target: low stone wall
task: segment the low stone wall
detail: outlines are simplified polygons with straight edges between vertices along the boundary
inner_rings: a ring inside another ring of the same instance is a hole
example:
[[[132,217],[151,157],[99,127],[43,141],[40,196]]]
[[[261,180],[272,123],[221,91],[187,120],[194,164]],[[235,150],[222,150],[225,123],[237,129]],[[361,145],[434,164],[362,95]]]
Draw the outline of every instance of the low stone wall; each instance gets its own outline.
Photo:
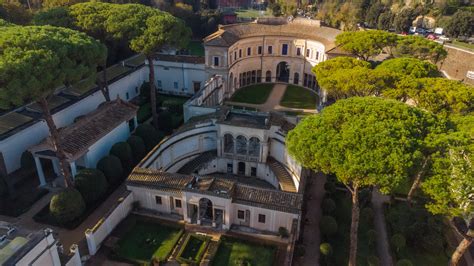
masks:
[[[470,52],[462,49],[446,46],[444,46],[448,53],[447,58],[438,64],[439,69],[449,76],[449,78],[457,80],[461,80],[468,84],[474,85],[474,79],[470,79],[466,77],[468,71],[474,71],[474,52]]]
[[[100,219],[94,227],[90,229],[87,229],[85,233],[89,252],[90,255],[95,255],[99,248],[101,244],[119,223],[132,211],[134,202],[133,195],[130,191],[126,191],[126,193],[120,198],[116,204],[104,217]]]

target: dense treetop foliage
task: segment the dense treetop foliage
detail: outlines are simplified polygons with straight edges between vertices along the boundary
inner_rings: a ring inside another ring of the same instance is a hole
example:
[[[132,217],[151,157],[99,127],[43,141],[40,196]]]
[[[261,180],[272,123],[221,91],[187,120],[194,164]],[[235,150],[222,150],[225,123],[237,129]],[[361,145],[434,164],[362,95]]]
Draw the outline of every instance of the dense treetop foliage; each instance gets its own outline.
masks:
[[[408,76],[412,78],[436,77],[440,76],[440,74],[436,66],[436,65],[430,63],[430,62],[418,60],[418,59],[407,57],[403,57],[399,58],[395,58],[386,60],[376,67],[376,69],[380,70],[382,69],[390,71],[392,73],[396,73]]]

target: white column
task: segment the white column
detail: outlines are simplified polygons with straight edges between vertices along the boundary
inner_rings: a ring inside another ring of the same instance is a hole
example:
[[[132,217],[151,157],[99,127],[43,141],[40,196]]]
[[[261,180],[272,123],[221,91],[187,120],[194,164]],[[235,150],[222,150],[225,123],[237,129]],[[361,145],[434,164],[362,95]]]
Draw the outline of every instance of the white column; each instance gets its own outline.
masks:
[[[86,168],[94,168],[96,167],[91,167],[90,162],[88,157],[88,153],[85,153],[83,156],[84,164]]]
[[[59,160],[57,159],[52,159],[53,168],[56,175],[56,176],[60,177],[58,176],[61,176],[61,173],[59,169],[60,169],[59,162]]]
[[[38,157],[34,157],[36,167],[40,183],[40,186],[45,186],[46,184],[46,182],[43,170],[40,159]]]
[[[138,125],[138,123],[137,116],[134,116],[134,130]]]
[[[71,174],[74,180],[75,175],[76,177],[77,171],[75,162],[71,162],[70,164],[71,170]]]
[[[213,206],[212,211],[213,216],[212,221],[212,227],[216,227],[216,220],[215,213],[215,209]]]
[[[197,224],[200,225],[201,225],[200,212],[199,205],[195,205],[197,206]]]

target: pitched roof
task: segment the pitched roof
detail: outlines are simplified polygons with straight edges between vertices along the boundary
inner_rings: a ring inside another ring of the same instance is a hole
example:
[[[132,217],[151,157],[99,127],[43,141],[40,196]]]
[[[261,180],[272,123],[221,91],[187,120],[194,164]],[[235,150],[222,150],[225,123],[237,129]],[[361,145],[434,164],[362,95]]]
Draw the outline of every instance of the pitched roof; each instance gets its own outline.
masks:
[[[76,122],[66,127],[59,130],[59,143],[64,150],[68,160],[72,161],[83,155],[88,149],[92,145],[114,129],[120,124],[133,118],[136,114],[138,107],[118,99],[111,102],[105,102],[99,106],[96,110],[88,114],[81,118]],[[39,144],[31,148],[30,151],[35,152],[43,152],[54,151],[50,136]]]
[[[205,45],[210,46],[220,46],[229,47],[241,39],[245,38],[265,36],[281,36],[296,37],[318,41],[324,44],[327,51],[335,47],[334,41],[336,36],[340,33],[340,30],[322,26],[316,25],[318,23],[311,23],[315,21],[300,19],[295,19],[295,20],[288,22],[274,24],[268,23],[257,22],[234,24],[222,26],[214,33],[204,39]]]
[[[189,183],[195,178],[190,175],[184,175],[172,173],[165,172],[154,169],[135,168],[129,176],[126,181],[127,185],[144,187],[151,188],[165,189],[178,190],[184,190]]]
[[[159,54],[155,54],[154,58],[159,61],[177,62],[181,63],[198,64],[204,64],[205,62],[205,57],[203,56],[183,55],[177,55]]]
[[[302,195],[299,193],[285,192],[277,190],[267,189],[252,187],[247,185],[237,184],[234,189],[233,202],[264,208],[285,212],[298,213],[300,212],[302,203]]]

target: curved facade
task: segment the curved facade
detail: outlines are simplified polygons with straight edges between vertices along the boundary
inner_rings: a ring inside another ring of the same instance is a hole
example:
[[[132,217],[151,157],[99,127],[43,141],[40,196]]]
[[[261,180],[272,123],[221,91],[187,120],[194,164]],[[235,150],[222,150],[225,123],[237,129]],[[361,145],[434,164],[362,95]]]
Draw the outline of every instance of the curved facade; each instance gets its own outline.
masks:
[[[227,95],[231,95],[238,88],[257,83],[266,82],[281,82],[298,85],[315,90],[317,86],[315,77],[311,70],[313,66],[327,59],[329,51],[335,48],[334,41],[340,30],[320,26],[319,21],[300,19],[289,21],[278,19],[267,19],[250,23],[221,26],[218,31],[205,39],[206,65],[206,70],[210,76],[217,74],[225,78]]]

